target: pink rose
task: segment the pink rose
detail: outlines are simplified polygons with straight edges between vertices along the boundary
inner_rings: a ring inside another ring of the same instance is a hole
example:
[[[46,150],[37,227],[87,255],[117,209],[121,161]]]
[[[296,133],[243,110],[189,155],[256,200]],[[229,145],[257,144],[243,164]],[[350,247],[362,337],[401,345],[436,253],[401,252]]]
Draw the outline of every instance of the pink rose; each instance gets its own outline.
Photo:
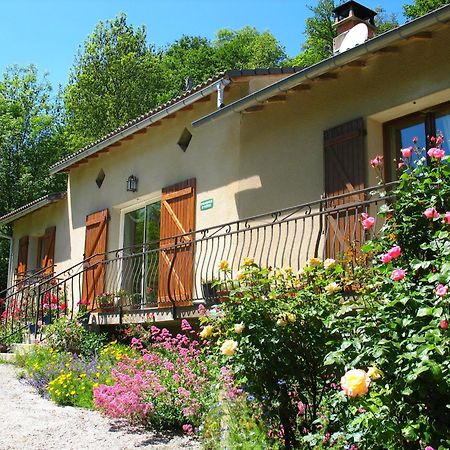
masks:
[[[388,254],[391,258],[392,259],[398,258],[401,254],[401,247],[397,245],[396,245],[388,251]]]
[[[383,256],[382,254],[380,258],[383,264],[384,262],[385,264],[391,262],[392,258],[389,254],[383,254]]]
[[[363,227],[365,230],[369,230],[375,223],[375,218],[370,216],[369,217],[367,213],[362,213],[361,216]]]
[[[446,330],[448,328],[448,324],[447,320],[443,319],[440,324],[441,329]]]
[[[447,295],[448,291],[448,286],[445,286],[441,284],[439,284],[436,288],[435,293],[436,291],[436,295],[442,297],[446,295]]]
[[[403,280],[406,274],[406,271],[402,269],[395,269],[392,273],[391,278],[392,280],[397,281]]]
[[[425,210],[424,213],[423,213],[426,218],[431,219],[437,218],[439,217],[439,213],[437,211],[434,207],[430,207]]]
[[[400,169],[407,166],[406,165],[401,159],[398,163],[397,167],[399,168],[397,169]]]
[[[434,448],[430,446],[426,446],[424,450],[436,450]]]
[[[443,223],[450,224],[450,212],[446,212],[444,215],[443,219]]]
[[[409,148],[405,148],[401,149],[402,156],[405,158],[410,158],[412,155],[413,148],[411,147],[407,147]]]
[[[438,148],[430,148],[427,153],[429,156],[429,157],[437,159],[442,159],[445,155],[445,150]]]
[[[374,168],[381,166],[382,166],[383,161],[383,157],[381,155],[377,155],[375,158],[370,161],[371,166]]]

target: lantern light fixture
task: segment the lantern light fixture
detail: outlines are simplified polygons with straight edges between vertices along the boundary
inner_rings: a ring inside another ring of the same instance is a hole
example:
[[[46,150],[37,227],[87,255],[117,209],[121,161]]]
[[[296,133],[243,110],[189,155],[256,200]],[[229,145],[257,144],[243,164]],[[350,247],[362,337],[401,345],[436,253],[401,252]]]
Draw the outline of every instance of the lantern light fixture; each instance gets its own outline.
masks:
[[[132,175],[130,175],[127,180],[127,191],[132,192],[136,192],[138,187],[138,179],[136,176]]]

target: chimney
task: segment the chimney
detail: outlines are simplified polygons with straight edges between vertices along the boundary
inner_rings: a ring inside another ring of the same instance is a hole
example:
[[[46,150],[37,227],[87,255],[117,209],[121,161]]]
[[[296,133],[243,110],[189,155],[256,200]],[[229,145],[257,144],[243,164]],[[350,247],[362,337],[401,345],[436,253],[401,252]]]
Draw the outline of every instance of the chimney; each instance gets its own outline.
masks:
[[[334,26],[336,26],[337,36],[333,41],[333,53],[335,54],[339,52],[344,39],[351,29],[363,22],[367,27],[368,34],[367,38],[370,39],[375,35],[376,28],[374,19],[377,14],[376,12],[362,5],[355,1],[348,1],[332,10],[335,16],[335,22]]]

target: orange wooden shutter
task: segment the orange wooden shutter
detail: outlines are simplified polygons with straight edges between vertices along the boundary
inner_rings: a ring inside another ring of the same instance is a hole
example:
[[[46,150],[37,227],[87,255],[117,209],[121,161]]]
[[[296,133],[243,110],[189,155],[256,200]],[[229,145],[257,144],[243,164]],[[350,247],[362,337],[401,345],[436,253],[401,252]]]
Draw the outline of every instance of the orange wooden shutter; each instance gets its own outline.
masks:
[[[83,280],[83,300],[88,300],[90,305],[92,305],[95,297],[104,292],[105,286],[105,269],[104,265],[107,239],[108,209],[107,209],[88,215],[86,218],[85,252],[84,257],[86,261],[85,266],[85,270]]]
[[[42,272],[46,275],[52,274],[54,270],[54,263],[55,241],[56,227],[54,226],[46,229],[45,234],[43,237],[41,242],[42,248],[41,255],[42,253],[42,260],[40,261],[40,265],[41,269],[46,269]]]
[[[20,237],[19,244],[18,259],[17,272],[18,278],[24,278],[27,270],[28,252],[29,240],[29,236],[25,236],[21,238]]]
[[[365,132],[363,119],[359,118],[325,131],[324,136],[325,190],[325,197],[331,197],[364,189],[366,176],[366,163],[364,141]],[[364,237],[364,232],[359,221],[358,212],[356,208],[327,216],[326,227],[327,238],[326,243],[326,256],[333,257],[340,257],[349,247],[350,243],[358,248]],[[364,201],[364,194],[359,193],[354,195],[350,195],[326,204],[326,208],[332,208],[343,204]]]
[[[195,228],[196,179],[190,179],[162,189],[160,225],[160,231],[161,247],[159,263],[158,305],[163,308],[171,305],[169,293],[179,306],[186,306],[192,304],[194,252],[193,238],[190,234],[177,239],[179,245],[175,252],[172,246],[175,242],[174,236],[192,232]],[[175,256],[175,260],[170,280],[170,287],[168,283],[169,271]]]

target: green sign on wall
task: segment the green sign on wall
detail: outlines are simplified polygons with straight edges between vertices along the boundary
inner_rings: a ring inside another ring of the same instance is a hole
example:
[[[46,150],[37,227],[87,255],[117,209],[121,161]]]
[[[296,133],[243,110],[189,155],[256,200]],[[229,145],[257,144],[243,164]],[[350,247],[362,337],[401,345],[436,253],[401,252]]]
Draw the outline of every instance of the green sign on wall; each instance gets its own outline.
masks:
[[[208,199],[201,201],[200,206],[200,210],[203,211],[213,208],[214,203],[213,199]]]

